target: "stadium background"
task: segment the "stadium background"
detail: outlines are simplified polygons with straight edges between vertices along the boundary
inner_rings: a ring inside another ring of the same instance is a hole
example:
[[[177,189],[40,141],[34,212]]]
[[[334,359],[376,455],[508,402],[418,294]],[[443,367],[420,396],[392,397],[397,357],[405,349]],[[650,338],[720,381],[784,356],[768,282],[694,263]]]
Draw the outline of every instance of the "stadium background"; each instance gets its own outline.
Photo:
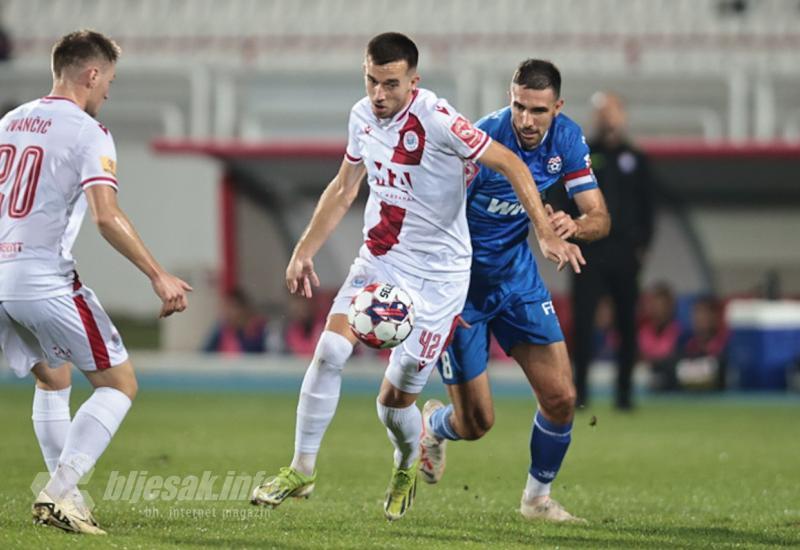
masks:
[[[11,105],[44,95],[50,88],[49,49],[56,38],[76,28],[93,27],[119,40],[124,50],[110,98],[99,117],[115,136],[118,153],[121,204],[164,267],[188,279],[194,287],[189,313],[156,322],[157,304],[147,280],[111,249],[87,221],[74,250],[84,280],[96,291],[132,350],[146,390],[265,390],[293,396],[308,360],[276,353],[254,357],[218,357],[197,352],[218,316],[220,292],[238,285],[245,289],[268,320],[272,339],[278,336],[290,302],[282,281],[291,247],[342,156],[349,107],[364,94],[360,67],[365,43],[373,34],[392,29],[410,34],[420,46],[422,82],[473,119],[506,104],[505,90],[514,65],[530,56],[552,59],[563,70],[565,112],[590,131],[590,96],[597,90],[616,91],[626,98],[632,135],[653,158],[661,186],[655,240],[644,271],[643,287],[665,280],[680,294],[679,313],[686,321],[691,298],[712,292],[727,300],[735,297],[796,299],[800,294],[800,188],[797,184],[800,144],[800,3],[790,0],[496,0],[319,1],[303,0],[4,0],[0,2],[0,24],[12,42],[11,60],[0,62],[0,103]],[[324,298],[339,285],[361,241],[361,211],[356,205],[315,261],[325,289],[315,307],[326,310]],[[344,389],[371,392],[383,361],[367,354],[355,359]],[[517,369],[501,362],[491,368],[500,395],[528,395]],[[547,264],[541,272],[564,303],[569,281]],[[798,330],[800,322],[792,301],[778,328]],[[608,388],[609,369],[594,371],[595,388]],[[800,356],[800,339],[795,331],[786,338]],[[759,339],[752,352],[756,362],[767,344]],[[281,441],[290,446],[290,414]],[[751,316],[768,328],[776,324],[768,317]],[[4,368],[0,382],[18,386]],[[689,406],[707,411],[701,397]],[[797,411],[796,396],[782,402]],[[291,399],[280,397],[286,411],[292,411]]]

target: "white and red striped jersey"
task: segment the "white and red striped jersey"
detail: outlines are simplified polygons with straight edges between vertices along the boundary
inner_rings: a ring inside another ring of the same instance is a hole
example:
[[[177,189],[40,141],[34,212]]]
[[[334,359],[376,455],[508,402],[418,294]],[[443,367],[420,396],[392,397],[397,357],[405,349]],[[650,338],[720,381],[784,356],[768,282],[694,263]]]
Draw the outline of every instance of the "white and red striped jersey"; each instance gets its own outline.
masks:
[[[109,131],[68,98],[46,97],[22,105],[0,118],[0,300],[38,300],[70,293],[73,289],[75,262],[70,252],[88,206],[82,190],[95,185],[109,185],[117,189],[115,145]]]
[[[391,119],[379,119],[373,113],[367,96],[351,109],[346,160],[352,163],[365,162],[370,192],[364,216],[364,244],[360,254],[370,254],[410,274],[432,280],[454,280],[468,277],[471,263],[471,245],[465,210],[466,186],[465,161],[476,159],[484,153],[492,139],[474,126],[443,99],[424,89],[416,89],[409,105]]]

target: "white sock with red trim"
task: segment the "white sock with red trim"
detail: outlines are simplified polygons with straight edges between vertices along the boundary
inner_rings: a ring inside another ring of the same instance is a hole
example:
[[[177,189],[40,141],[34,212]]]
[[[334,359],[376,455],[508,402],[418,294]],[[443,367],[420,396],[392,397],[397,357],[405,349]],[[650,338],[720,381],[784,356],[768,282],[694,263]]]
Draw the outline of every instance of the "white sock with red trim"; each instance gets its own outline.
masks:
[[[33,427],[48,471],[51,475],[55,470],[64,446],[71,421],[69,405],[71,386],[61,390],[49,391],[36,387],[33,400],[32,415]]]
[[[419,444],[422,433],[422,415],[415,403],[405,408],[393,408],[382,405],[379,400],[376,402],[378,415],[382,422],[386,426],[388,436],[395,448],[394,461],[396,466],[405,469],[411,466],[419,455]]]
[[[108,445],[131,406],[131,400],[122,392],[114,388],[100,386],[79,409],[72,422],[55,472],[45,488],[46,494],[58,502],[75,489],[81,478],[91,470]]]

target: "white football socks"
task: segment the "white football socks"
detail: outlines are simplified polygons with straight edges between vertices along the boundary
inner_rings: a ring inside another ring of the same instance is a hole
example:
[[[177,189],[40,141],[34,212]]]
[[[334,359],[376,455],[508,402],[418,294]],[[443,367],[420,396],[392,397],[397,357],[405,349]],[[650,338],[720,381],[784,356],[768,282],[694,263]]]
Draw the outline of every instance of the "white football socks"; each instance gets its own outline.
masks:
[[[523,497],[526,502],[531,502],[537,498],[548,496],[551,491],[552,482],[545,483],[541,482],[528,473],[526,487],[523,494]]]
[[[49,391],[36,387],[33,400],[32,416],[34,431],[40,446],[48,472],[52,474],[55,470],[66,440],[71,421],[69,403],[71,387],[54,391]]]
[[[295,453],[290,467],[306,475],[313,474],[317,457],[323,436],[335,413],[340,395],[342,372],[345,363],[352,353],[353,347],[349,340],[340,334],[330,331],[324,331],[318,341],[314,356],[305,374],[301,389],[297,408],[295,442]]]
[[[388,436],[395,448],[394,461],[396,466],[405,469],[411,466],[419,455],[419,443],[422,433],[422,415],[415,403],[405,408],[395,408],[383,406],[378,399],[376,403],[379,418],[386,427]]]
[[[70,426],[56,470],[44,491],[55,500],[60,500],[75,489],[81,477],[90,471],[107,447],[131,406],[131,400],[119,390],[108,387],[97,388],[90,397],[78,410]]]

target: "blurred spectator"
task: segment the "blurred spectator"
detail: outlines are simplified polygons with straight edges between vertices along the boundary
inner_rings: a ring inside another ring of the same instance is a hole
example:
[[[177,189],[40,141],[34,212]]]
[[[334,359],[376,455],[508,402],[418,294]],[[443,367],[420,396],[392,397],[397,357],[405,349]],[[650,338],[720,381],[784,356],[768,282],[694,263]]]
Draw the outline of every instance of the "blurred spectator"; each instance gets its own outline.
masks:
[[[710,296],[697,298],[692,307],[692,327],[683,347],[683,355],[689,357],[710,356],[721,357],[725,352],[728,340],[728,332],[723,321],[722,308],[717,299]]]
[[[609,295],[605,295],[599,300],[595,314],[594,325],[593,348],[593,360],[614,360],[618,351],[619,341],[618,335],[615,330],[614,309],[613,302]]]
[[[266,351],[267,328],[266,319],[255,311],[248,297],[243,290],[237,288],[225,294],[221,306],[221,317],[209,336],[203,349],[207,352],[218,352],[231,355],[235,355],[243,353],[262,353]]]
[[[675,297],[671,288],[663,282],[655,285],[644,302],[644,318],[639,328],[638,339],[640,358],[647,363],[651,371],[651,386],[657,390],[667,390],[676,388],[675,368],[681,346],[682,329],[676,317]]]
[[[621,99],[614,94],[598,92],[592,98],[595,122],[594,133],[589,143],[592,167],[604,196],[611,219],[611,229],[608,237],[591,243],[580,243],[587,264],[579,275],[572,275],[572,307],[574,319],[573,351],[578,406],[585,406],[588,402],[588,370],[593,357],[594,322],[597,308],[602,296],[609,295],[612,302],[618,343],[615,355],[618,367],[616,387],[616,406],[620,409],[631,409],[631,378],[637,354],[636,325],[636,310],[639,291],[639,273],[653,234],[653,182],[646,156],[633,145],[627,134],[627,116]],[[579,215],[576,205],[568,200],[562,186],[555,186],[553,199],[574,217]]]
[[[681,357],[676,366],[675,381],[679,387],[689,389],[724,389],[727,358],[728,331],[723,321],[722,307],[715,298],[707,296],[698,298],[692,306],[692,327],[683,344]]]
[[[287,318],[284,328],[284,343],[286,352],[298,356],[309,357],[313,356],[318,338],[324,329],[326,318],[317,314],[316,301],[298,296],[292,296],[288,305]]]
[[[659,361],[674,357],[678,354],[682,330],[676,318],[675,301],[672,289],[666,283],[658,283],[652,289],[649,297],[645,302],[645,315],[640,327],[638,337],[640,356],[643,360],[650,362]]]

